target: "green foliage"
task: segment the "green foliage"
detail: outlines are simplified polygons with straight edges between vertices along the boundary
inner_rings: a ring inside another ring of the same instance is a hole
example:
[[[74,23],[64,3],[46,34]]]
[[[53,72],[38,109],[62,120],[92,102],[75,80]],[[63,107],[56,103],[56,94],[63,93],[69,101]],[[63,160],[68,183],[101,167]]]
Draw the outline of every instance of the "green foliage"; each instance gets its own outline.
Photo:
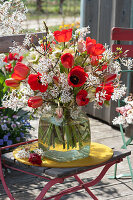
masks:
[[[42,19],[47,17],[50,16],[55,17],[60,16],[59,12],[60,4],[60,0],[48,0],[46,1],[42,0],[42,8],[40,13],[37,9],[37,5],[36,1],[29,1],[24,0],[27,7],[29,11],[27,14],[27,18],[30,19],[35,19],[42,18]],[[80,13],[80,0],[65,0],[63,3],[63,11],[62,15],[65,16],[72,16],[79,15]]]

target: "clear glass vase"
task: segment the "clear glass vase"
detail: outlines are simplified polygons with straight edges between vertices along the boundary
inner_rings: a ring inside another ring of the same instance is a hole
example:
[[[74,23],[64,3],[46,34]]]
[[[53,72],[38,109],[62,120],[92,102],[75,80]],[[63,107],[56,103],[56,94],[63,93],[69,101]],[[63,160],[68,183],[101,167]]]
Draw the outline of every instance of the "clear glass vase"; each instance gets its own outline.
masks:
[[[44,152],[45,157],[46,157],[52,160],[60,162],[65,162],[80,159],[87,157],[88,157],[90,150],[90,143],[91,139],[90,126],[89,119],[85,113],[81,111],[78,114],[74,119],[72,118],[70,113],[72,113],[67,109],[63,111],[63,115],[59,118],[55,113],[57,112],[46,113],[42,115],[39,122],[38,137],[38,145]]]

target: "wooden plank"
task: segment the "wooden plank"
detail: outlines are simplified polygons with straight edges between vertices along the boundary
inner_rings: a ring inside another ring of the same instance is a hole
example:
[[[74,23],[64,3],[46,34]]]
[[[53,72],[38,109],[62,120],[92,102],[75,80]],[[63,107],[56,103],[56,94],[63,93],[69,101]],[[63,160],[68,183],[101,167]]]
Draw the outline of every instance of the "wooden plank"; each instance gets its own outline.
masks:
[[[115,27],[125,27],[129,28],[130,26],[130,22],[131,6],[131,0],[125,0],[127,1],[123,0],[117,0],[115,1],[116,3],[115,21]]]
[[[112,40],[127,41],[133,41],[133,29],[131,28],[126,28],[114,27],[112,30],[111,36]]]
[[[88,0],[90,1],[85,1],[84,7],[85,5],[83,16],[84,14],[83,18],[84,18],[83,22],[83,26],[88,26],[89,24],[90,28],[90,32],[91,31],[89,36],[95,39],[97,39],[97,31],[98,15],[98,0]],[[81,0],[83,1],[85,0]]]
[[[2,36],[0,36],[0,53],[5,53],[9,52],[10,49],[8,48],[13,46],[13,41],[17,42],[20,46],[21,45],[23,44],[24,37],[25,39],[25,34],[20,34],[18,35]],[[36,44],[38,43],[38,41],[37,37],[42,38],[42,35],[46,33],[39,32],[41,33],[34,33],[36,34],[31,33],[31,34],[33,38],[33,43]]]
[[[103,0],[99,1],[100,3],[99,13],[98,15],[99,17],[98,22],[99,20],[98,31],[97,29],[98,33],[98,42],[103,43],[101,44],[105,44],[105,43],[109,45],[110,43],[110,33],[111,27],[112,23],[111,25],[112,9],[112,0],[109,0],[107,3],[107,0]]]

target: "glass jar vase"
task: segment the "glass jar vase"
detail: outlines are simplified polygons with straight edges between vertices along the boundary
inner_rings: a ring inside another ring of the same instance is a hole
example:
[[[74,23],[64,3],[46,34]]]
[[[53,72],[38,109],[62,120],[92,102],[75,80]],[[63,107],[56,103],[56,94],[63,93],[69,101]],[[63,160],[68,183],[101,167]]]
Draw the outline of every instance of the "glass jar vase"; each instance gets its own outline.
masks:
[[[71,161],[84,158],[89,156],[90,150],[91,135],[90,130],[90,126],[89,119],[86,114],[82,111],[78,112],[77,116],[72,117],[73,113],[68,109],[64,109],[61,117],[57,116],[56,112],[52,112],[43,114],[40,119],[39,123],[38,136],[38,147],[42,149],[44,152],[44,156],[52,160],[60,162],[64,162]]]

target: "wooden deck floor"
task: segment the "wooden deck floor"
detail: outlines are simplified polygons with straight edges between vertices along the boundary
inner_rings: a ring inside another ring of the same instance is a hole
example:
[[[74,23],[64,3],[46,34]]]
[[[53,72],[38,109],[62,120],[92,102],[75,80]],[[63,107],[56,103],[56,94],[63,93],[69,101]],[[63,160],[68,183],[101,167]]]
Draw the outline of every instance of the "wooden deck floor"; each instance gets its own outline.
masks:
[[[111,179],[107,178],[111,175],[113,175],[114,167],[111,167],[100,183],[95,186],[91,188],[92,192],[97,196],[99,200],[133,200],[133,184],[131,178]],[[18,172],[12,171],[6,176],[6,180],[10,189],[11,189],[13,195],[16,200],[33,200],[39,193],[46,183],[47,181],[28,175],[25,175]],[[101,143],[106,145],[112,148],[115,147],[119,150],[122,145],[122,141],[120,131],[112,128],[112,127],[99,121],[94,119],[90,119],[91,123],[92,141]],[[91,198],[84,190],[80,190],[80,191],[67,195],[61,198],[61,200],[86,200]],[[48,194],[53,194],[56,192],[72,186],[76,186],[77,182],[73,178],[69,178],[62,184],[58,184],[51,189]],[[129,173],[129,168],[127,163],[127,159],[125,158],[122,163],[118,164],[118,173]],[[90,180],[98,174],[97,169],[90,172],[87,172],[79,176],[85,181]],[[2,185],[0,181],[0,200],[8,200],[7,196],[4,191],[4,190]],[[37,133],[33,132],[31,137],[37,137]],[[131,155],[131,161],[133,167],[133,155]],[[37,127],[37,122],[33,122],[35,127]],[[133,154],[133,146],[130,146],[131,150]]]

